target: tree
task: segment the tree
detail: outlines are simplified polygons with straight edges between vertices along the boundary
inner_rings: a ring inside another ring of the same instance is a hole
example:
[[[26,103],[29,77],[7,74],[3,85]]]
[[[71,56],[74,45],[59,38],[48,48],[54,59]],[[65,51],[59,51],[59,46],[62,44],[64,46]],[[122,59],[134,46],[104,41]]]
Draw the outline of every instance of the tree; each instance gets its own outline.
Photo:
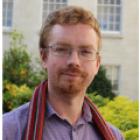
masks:
[[[112,91],[112,87],[111,82],[107,77],[106,75],[106,71],[104,67],[102,66],[101,66],[98,73],[95,77],[95,78],[92,82],[87,91],[87,93],[91,93],[95,92],[100,95],[104,97],[108,97],[112,99],[112,98],[116,96],[115,95]]]
[[[15,30],[16,31],[11,32],[10,38],[11,36],[10,48],[6,50],[4,54],[3,65],[3,69],[4,73],[3,78],[8,81],[19,86],[23,84],[27,84],[27,86],[32,87],[33,87],[40,83],[40,81],[41,81],[46,78],[47,75],[46,74],[41,67],[38,67],[39,64],[35,63],[37,64],[33,65],[31,60],[31,56],[28,52],[27,49],[27,45],[24,44],[23,39],[24,39],[23,35]]]
[[[18,85],[20,85],[26,82],[27,78],[28,76],[29,78],[29,73],[31,69],[30,64],[31,60],[28,53],[27,54],[26,48],[27,46],[22,42],[23,38],[23,35],[15,31],[13,31],[10,36],[11,38],[10,47],[9,49],[5,51],[4,56],[3,66],[4,74],[4,80],[7,80]]]

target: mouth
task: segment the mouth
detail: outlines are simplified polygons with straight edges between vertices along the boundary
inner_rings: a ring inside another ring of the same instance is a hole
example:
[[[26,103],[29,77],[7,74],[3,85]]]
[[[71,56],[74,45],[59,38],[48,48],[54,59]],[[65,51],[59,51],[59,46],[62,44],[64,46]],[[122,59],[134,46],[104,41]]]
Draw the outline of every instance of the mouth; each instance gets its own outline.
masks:
[[[79,73],[67,72],[69,73],[63,73],[63,75],[74,77],[79,77],[80,76]]]

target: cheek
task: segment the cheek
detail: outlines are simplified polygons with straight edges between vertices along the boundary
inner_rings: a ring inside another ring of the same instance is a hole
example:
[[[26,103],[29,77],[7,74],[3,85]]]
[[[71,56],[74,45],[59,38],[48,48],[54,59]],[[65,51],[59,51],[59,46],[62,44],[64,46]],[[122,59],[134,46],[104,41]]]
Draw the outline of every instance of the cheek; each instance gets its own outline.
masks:
[[[50,56],[52,55],[48,53],[48,55],[45,60],[44,63],[44,65],[43,65],[48,72],[54,70],[51,68],[55,67],[56,60],[54,60],[54,57]]]
[[[57,65],[55,63],[51,62],[52,63],[47,63],[47,65],[48,77],[51,73],[51,75],[56,73],[57,69]]]
[[[48,80],[52,82],[56,81],[57,77],[57,73],[56,75],[57,71],[56,65],[50,64],[47,65],[47,66]]]
[[[99,67],[100,66],[96,65],[96,63],[88,65],[86,70],[88,74],[89,79],[92,79],[90,80],[94,79],[94,78],[98,72]]]
[[[58,60],[57,58],[57,60],[53,58],[50,60],[49,58],[47,64],[48,77],[50,73],[51,77],[52,75],[56,75],[55,76],[59,74],[64,64],[63,62]]]

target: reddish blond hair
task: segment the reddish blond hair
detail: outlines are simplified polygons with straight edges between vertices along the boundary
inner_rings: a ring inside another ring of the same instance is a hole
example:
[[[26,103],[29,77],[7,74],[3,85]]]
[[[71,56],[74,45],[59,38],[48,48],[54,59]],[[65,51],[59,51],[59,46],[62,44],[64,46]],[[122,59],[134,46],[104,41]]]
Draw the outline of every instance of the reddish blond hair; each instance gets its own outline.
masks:
[[[40,48],[46,48],[48,44],[48,42],[49,34],[54,25],[58,24],[62,25],[66,24],[68,25],[72,25],[80,23],[88,25],[90,25],[94,30],[96,32],[99,39],[98,44],[98,50],[100,49],[101,43],[101,35],[98,22],[97,21],[93,14],[90,11],[86,10],[83,8],[75,6],[67,6],[63,8],[55,11],[49,14],[41,30],[40,36],[40,40],[39,44]]]

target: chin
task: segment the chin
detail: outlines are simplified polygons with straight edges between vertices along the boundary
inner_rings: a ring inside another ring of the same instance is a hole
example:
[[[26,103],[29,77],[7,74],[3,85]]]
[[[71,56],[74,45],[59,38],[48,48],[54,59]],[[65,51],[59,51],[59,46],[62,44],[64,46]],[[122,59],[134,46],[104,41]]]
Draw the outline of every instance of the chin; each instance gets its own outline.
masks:
[[[71,83],[73,82],[69,83],[66,83],[62,84],[59,86],[61,91],[62,91],[62,93],[74,94],[84,92],[85,91],[82,84],[76,84],[75,82]]]

